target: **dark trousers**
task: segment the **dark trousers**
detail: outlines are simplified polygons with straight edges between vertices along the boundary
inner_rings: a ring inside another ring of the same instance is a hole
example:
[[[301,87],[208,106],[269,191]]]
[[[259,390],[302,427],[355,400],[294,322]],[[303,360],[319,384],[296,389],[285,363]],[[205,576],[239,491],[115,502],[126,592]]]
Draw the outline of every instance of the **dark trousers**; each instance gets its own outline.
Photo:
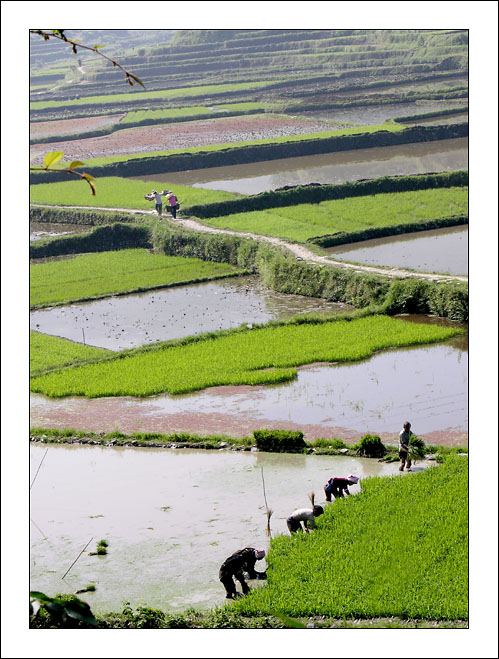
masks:
[[[335,499],[339,497],[342,498],[344,497],[343,490],[337,488],[333,485],[324,488],[326,499],[329,503],[331,500],[331,494],[333,495]]]
[[[170,210],[173,218],[176,219],[176,205],[174,206],[170,206]]]
[[[291,534],[297,532],[302,529],[301,523],[288,517],[287,522],[287,526]]]
[[[237,573],[233,575],[220,569],[219,576],[220,582],[224,585],[228,599],[237,595],[237,591],[235,582],[233,576],[241,583],[242,590],[243,594],[247,594],[249,592],[249,588],[245,581],[242,573]]]

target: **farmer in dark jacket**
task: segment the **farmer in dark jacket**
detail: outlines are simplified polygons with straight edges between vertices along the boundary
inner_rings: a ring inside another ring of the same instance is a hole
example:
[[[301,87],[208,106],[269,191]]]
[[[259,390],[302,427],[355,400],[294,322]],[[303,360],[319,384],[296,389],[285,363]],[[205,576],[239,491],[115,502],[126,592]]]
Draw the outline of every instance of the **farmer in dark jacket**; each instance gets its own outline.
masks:
[[[324,488],[326,499],[329,503],[331,500],[331,494],[333,494],[334,498],[343,498],[343,491],[348,495],[350,494],[348,487],[358,482],[359,478],[353,475],[350,475],[346,478],[339,478],[337,477],[329,479]]]
[[[226,599],[233,599],[241,594],[236,591],[236,585],[233,578],[234,577],[241,583],[243,595],[249,593],[249,587],[246,582],[243,571],[247,572],[249,579],[266,579],[266,572],[255,572],[255,562],[264,558],[265,554],[265,549],[255,549],[251,547],[247,547],[234,553],[225,560],[220,569],[219,574],[219,578],[226,590]]]

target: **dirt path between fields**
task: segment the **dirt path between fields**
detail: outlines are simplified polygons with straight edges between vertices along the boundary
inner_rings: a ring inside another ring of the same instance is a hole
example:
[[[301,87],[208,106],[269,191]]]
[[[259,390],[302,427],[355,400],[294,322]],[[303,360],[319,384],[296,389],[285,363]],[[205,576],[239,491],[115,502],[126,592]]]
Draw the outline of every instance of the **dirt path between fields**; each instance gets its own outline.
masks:
[[[179,217],[175,220],[163,215],[166,222],[192,230],[200,232],[231,235],[248,238],[262,242],[266,242],[288,250],[299,260],[320,265],[332,265],[346,269],[391,277],[408,277],[436,281],[457,281],[468,282],[468,277],[460,275],[448,275],[433,273],[424,273],[395,268],[384,268],[347,263],[343,261],[338,261],[328,257],[319,255],[310,250],[305,246],[278,238],[243,232],[212,228],[204,225],[199,222],[187,217]],[[155,215],[155,211],[136,210],[127,208],[115,208],[72,206],[68,207],[54,206],[42,204],[30,204],[35,207],[49,207],[85,210],[95,210],[136,213],[147,215]]]

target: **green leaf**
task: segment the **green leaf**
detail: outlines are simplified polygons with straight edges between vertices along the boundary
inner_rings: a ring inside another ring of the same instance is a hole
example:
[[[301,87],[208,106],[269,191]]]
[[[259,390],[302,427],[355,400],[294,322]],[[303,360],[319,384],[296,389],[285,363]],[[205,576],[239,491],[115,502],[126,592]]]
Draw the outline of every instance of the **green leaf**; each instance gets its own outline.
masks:
[[[94,50],[99,49],[105,47],[102,45],[96,45],[92,48],[94,48]]]
[[[69,165],[69,169],[74,169],[76,168],[84,165],[84,163],[80,161],[74,161]]]
[[[86,180],[93,181],[96,179],[88,173],[84,173],[83,175],[82,173],[82,177],[86,179]]]
[[[137,82],[145,89],[145,87],[141,80],[136,76],[132,74],[127,72],[127,77],[131,78]],[[134,83],[129,83],[132,84]]]
[[[54,164],[55,164],[61,160],[64,154],[64,152],[50,152],[44,155],[44,166],[47,168]]]

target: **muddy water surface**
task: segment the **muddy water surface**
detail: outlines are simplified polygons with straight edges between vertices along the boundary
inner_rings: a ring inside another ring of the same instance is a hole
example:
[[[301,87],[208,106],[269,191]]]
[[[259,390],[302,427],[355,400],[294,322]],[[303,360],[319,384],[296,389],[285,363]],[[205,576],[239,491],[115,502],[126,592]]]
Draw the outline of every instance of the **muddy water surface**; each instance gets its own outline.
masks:
[[[256,277],[244,277],[188,286],[177,287],[136,295],[114,297],[88,303],[31,312],[30,327],[34,330],[83,343],[83,335],[87,344],[114,350],[120,350],[150,343],[239,326],[244,323],[262,323],[305,313],[334,313],[354,309],[349,305],[328,302],[322,299],[277,293],[263,288]]]
[[[95,228],[89,225],[79,225],[50,223],[38,223],[30,222],[30,241],[34,241],[50,237],[58,236],[73,233],[82,233]]]
[[[368,178],[388,176],[417,174],[429,172],[443,172],[468,168],[468,138],[459,138],[432,142],[348,151],[305,157],[293,158],[224,167],[209,168],[184,172],[157,174],[147,177],[131,177],[139,180],[169,183],[252,195],[290,185],[303,185],[313,182],[325,184],[336,184]]]
[[[80,398],[51,399],[37,394],[31,394],[30,410],[32,427],[74,428],[92,431],[112,431],[118,429],[125,433],[150,431],[163,433],[188,432],[204,435],[217,434],[240,437],[250,435],[254,429],[277,428],[303,431],[307,439],[322,437],[338,437],[354,443],[367,432],[379,434],[385,442],[394,444],[404,421],[410,420],[416,433],[430,444],[465,445],[468,439],[468,369],[467,336],[462,336],[443,344],[382,352],[365,361],[341,365],[310,365],[299,369],[296,380],[281,385],[265,386],[218,387],[182,396],[162,395],[141,399],[131,397],[90,399]],[[436,319],[411,319],[411,322],[443,322]]]
[[[97,591],[80,595],[96,612],[121,611],[126,600],[134,607],[141,604],[169,611],[181,611],[189,607],[205,609],[226,603],[225,592],[218,579],[219,565],[234,551],[248,545],[268,549],[261,471],[263,466],[268,502],[274,513],[271,519],[273,535],[287,532],[285,518],[296,508],[309,506],[308,493],[315,490],[318,504],[325,499],[321,488],[330,476],[354,473],[362,479],[369,476],[399,475],[396,464],[381,464],[374,460],[334,457],[238,452],[56,446],[50,445],[31,492],[30,519],[30,590],[71,593],[94,582]],[[45,453],[46,447],[32,445],[30,452],[31,483]],[[88,556],[101,538],[109,541],[108,554],[104,556]],[[61,578],[92,537],[92,542],[65,578]],[[264,560],[256,564],[257,570],[266,568]],[[358,484],[351,489],[353,495],[361,490]],[[249,582],[255,587],[263,586],[264,582]]]
[[[338,260],[350,261],[370,265],[381,265],[427,272],[435,272],[456,275],[468,274],[468,226],[458,226],[447,228],[413,233],[370,240],[357,243],[329,248],[324,251],[333,259]]]

